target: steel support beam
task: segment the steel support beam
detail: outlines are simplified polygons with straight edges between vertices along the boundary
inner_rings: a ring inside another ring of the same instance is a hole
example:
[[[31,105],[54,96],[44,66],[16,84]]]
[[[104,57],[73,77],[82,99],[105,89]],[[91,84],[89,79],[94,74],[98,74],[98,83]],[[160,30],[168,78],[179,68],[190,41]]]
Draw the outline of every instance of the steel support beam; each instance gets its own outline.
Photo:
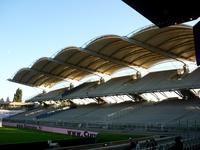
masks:
[[[154,53],[155,53],[159,54],[168,58],[174,59],[181,62],[185,64],[184,62],[176,58],[180,56],[178,56],[170,52],[166,52],[165,50],[154,46],[144,42],[137,40],[133,38],[123,37],[123,39],[131,43],[143,48],[148,50]],[[185,59],[187,58],[183,58],[181,59]]]
[[[49,58],[47,58],[48,60],[58,64],[64,66],[77,69],[78,70],[80,70],[88,73],[91,74],[98,75],[96,76],[103,77],[101,76],[106,75],[97,71],[86,68],[72,64],[67,62],[63,62],[55,59]]]
[[[29,68],[30,70],[31,71],[38,74],[38,73],[41,74],[42,74],[51,78],[62,80],[69,82],[70,82],[70,80],[62,77],[58,76],[45,72],[35,69],[31,68]]]
[[[139,71],[137,70],[136,70],[134,66],[129,64],[130,63],[124,62],[126,61],[116,59],[105,55],[103,54],[101,54],[92,50],[84,48],[80,48],[80,50],[96,57],[98,57],[105,60],[119,65],[122,66],[130,68],[136,71]]]

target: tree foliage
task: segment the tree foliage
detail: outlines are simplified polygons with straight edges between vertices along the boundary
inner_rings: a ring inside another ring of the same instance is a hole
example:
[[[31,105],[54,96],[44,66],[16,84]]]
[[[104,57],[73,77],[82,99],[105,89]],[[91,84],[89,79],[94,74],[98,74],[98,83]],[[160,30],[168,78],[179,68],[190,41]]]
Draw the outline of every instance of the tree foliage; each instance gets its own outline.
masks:
[[[16,91],[16,93],[14,95],[13,102],[22,102],[22,91],[19,87]]]

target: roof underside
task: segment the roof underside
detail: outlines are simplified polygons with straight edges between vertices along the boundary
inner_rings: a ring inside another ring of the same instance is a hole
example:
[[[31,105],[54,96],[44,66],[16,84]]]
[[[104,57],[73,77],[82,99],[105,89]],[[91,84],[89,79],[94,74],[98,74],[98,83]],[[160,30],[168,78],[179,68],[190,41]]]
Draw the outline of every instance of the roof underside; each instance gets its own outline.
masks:
[[[92,41],[84,48],[72,47],[68,47],[62,50],[53,58],[49,58],[45,57],[38,60],[29,68],[20,69],[10,81],[16,82],[22,84],[38,87],[41,86],[50,87],[59,82],[65,80],[76,80],[78,81],[85,77],[89,75],[95,75],[100,76],[103,74],[111,75],[111,74],[120,69],[127,67],[134,68],[134,66],[142,67],[147,69],[153,65],[162,61],[170,59],[181,59],[191,61],[195,61],[195,56],[193,35],[192,28],[188,26],[182,25],[175,25],[177,26],[164,27],[166,28],[149,27],[141,30],[129,37],[124,37],[113,35],[109,35],[103,36]]]
[[[198,6],[198,1],[194,0],[186,1],[181,1],[181,4],[179,3],[180,1],[175,2],[175,1],[168,0],[164,1],[146,0],[121,0],[123,1],[131,7],[137,11],[142,15],[148,19],[156,25],[160,27],[170,26],[171,25],[178,24],[196,19],[200,16],[200,12]],[[192,11],[187,11],[187,10],[191,10]]]

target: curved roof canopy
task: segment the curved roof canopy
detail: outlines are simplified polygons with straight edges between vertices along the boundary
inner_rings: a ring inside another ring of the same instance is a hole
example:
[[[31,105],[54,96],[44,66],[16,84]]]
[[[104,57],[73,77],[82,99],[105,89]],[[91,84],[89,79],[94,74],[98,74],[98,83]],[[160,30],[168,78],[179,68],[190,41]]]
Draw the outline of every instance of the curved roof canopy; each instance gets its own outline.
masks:
[[[129,37],[123,37],[115,35],[108,35],[99,37],[92,41],[86,46],[84,48],[72,47],[68,47],[62,50],[53,58],[46,58],[48,57],[41,58],[34,63],[31,68],[25,68],[18,71],[15,75],[11,81],[31,86],[52,86],[57,83],[63,80],[79,80],[83,78],[88,75],[94,74],[100,76],[104,74],[110,75],[116,71],[125,67],[135,68],[134,66],[142,67],[147,69],[153,65],[162,61],[170,59],[178,59],[191,61],[195,61],[195,56],[193,34],[191,26],[177,25],[163,28],[159,28],[154,26],[143,29],[135,33]]]
[[[188,26],[180,25],[176,25],[178,26],[173,26],[160,29],[160,28],[153,26],[139,31],[128,38],[127,37],[123,37],[111,35],[101,37],[93,41],[86,46],[86,52],[100,56],[104,57],[105,56],[110,58],[108,59],[112,59],[120,61],[130,66],[139,66],[144,68],[148,68],[157,63],[169,59],[182,59],[191,61],[195,60],[193,35],[192,28]]]

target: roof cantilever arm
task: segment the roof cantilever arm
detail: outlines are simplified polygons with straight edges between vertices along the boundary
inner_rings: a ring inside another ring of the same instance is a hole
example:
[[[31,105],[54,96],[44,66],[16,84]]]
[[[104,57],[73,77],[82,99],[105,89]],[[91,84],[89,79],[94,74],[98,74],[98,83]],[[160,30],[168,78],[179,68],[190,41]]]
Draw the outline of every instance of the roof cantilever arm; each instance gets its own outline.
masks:
[[[68,67],[75,68],[75,69],[83,71],[88,73],[91,74],[98,75],[96,76],[102,77],[103,76],[102,73],[95,71],[90,69],[75,65],[72,64],[67,62],[62,62],[62,61],[50,58],[48,58],[48,60],[56,63],[60,65],[62,65]]]
[[[163,49],[156,47],[152,45],[138,40],[133,38],[123,37],[123,39],[131,43],[143,48],[148,50],[154,53],[156,53],[166,57],[169,58],[176,60],[184,64],[186,63],[176,57],[180,57],[172,53],[168,52],[167,52]]]
[[[80,48],[81,50],[91,55],[98,57],[107,61],[109,61],[118,65],[122,66],[127,67],[136,71],[137,72],[139,72],[134,66],[129,64],[130,63],[124,62],[124,61],[113,58],[107,56],[94,51],[89,49],[84,48]]]
[[[55,75],[45,72],[41,71],[36,69],[30,68],[30,71],[37,73],[39,73],[49,77],[52,78],[60,80],[65,80],[63,81],[71,82],[69,80],[63,77]]]

